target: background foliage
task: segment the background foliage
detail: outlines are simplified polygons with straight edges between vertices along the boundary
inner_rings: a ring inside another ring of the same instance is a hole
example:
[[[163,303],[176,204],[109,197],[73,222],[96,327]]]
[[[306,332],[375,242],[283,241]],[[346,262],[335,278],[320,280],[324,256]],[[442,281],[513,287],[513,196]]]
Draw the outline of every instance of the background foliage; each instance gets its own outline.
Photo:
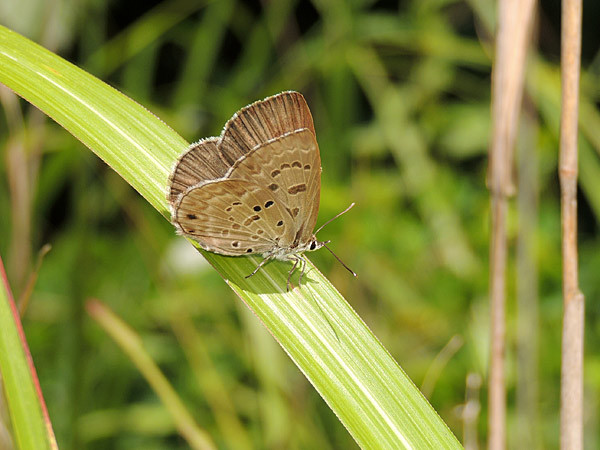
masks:
[[[89,2],[10,2],[0,3],[0,22],[55,51],[147,106],[189,141],[220,133],[223,123],[241,106],[284,89],[303,92],[313,112],[323,163],[320,224],[355,200],[356,209],[321,232],[343,260],[360,275],[354,280],[326,251],[311,255],[424,393],[459,438],[473,425],[482,441],[486,433],[485,388],[487,355],[488,195],[485,184],[489,127],[490,76],[495,4],[490,1],[284,1],[255,3],[235,1]],[[24,323],[60,448],[186,448],[165,409],[131,362],[84,311],[85,300],[98,297],[141,334],[144,343],[199,422],[223,448],[246,443],[259,448],[348,448],[356,445],[331,412],[269,335],[195,251],[128,185],[57,125],[2,89],[0,223],[0,250],[17,296],[22,293],[44,243],[53,245],[41,264]],[[531,58],[515,180],[520,195],[512,204],[509,303],[509,444],[557,448],[561,292],[557,158],[559,2],[542,2],[539,16],[537,45]],[[598,5],[586,4],[584,18],[580,217],[581,284],[588,303],[586,345],[586,440],[591,449],[598,440],[599,337],[595,300],[600,292],[598,222],[600,215],[598,113],[598,34],[587,31]],[[462,408],[466,399],[483,402],[481,411]]]

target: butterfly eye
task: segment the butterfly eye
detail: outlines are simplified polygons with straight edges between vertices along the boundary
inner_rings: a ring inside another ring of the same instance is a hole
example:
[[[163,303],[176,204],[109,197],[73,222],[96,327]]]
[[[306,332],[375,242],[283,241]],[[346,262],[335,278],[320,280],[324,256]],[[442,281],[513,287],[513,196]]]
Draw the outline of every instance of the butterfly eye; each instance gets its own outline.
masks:
[[[311,241],[310,250],[315,250],[317,243],[316,245],[316,241],[313,241],[312,243]]]

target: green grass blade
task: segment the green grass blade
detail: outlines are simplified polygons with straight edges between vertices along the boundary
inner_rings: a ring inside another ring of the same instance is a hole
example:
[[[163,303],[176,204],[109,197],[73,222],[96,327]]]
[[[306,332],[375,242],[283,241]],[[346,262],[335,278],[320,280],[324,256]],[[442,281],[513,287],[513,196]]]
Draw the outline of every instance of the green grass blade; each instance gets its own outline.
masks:
[[[286,293],[286,281],[289,265],[281,262],[270,263],[254,277],[244,279],[261,260],[256,257],[226,257],[204,252],[205,256],[232,288],[265,325],[319,392],[362,448],[460,448],[460,444],[407,376],[327,279],[309,263],[302,288]],[[139,105],[95,78],[15,33],[0,27],[0,81],[28,100],[56,120],[112,167],[165,216],[167,212],[165,194],[169,172],[177,157],[188,144],[160,120]]]
[[[53,449],[57,448],[51,425],[47,418],[46,410],[28,350],[22,346],[26,345],[17,310],[10,291],[3,264],[0,258],[0,389],[3,389],[7,407],[12,425],[14,448],[21,449]]]
[[[106,306],[98,300],[89,300],[86,305],[87,310],[91,317],[96,320],[130,358],[165,405],[172,417],[175,425],[192,449],[211,450],[217,447],[204,430],[200,429],[181,400],[177,395],[169,382],[144,347],[141,338]]]

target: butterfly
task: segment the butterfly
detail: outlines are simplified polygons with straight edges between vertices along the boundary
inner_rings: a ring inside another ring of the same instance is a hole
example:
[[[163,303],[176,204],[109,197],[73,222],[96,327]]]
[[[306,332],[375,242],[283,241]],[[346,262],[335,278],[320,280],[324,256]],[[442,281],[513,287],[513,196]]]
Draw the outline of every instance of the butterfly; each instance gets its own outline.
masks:
[[[291,275],[302,264],[299,285],[307,263],[302,253],[325,247],[333,253],[326,245],[330,241],[319,241],[315,235],[322,227],[351,208],[354,204],[313,232],[317,220],[320,198],[321,161],[312,116],[304,98],[299,92],[287,91],[250,104],[238,111],[226,124],[220,136],[205,138],[194,144],[179,158],[170,176],[168,199],[171,209],[171,219],[179,234],[192,238],[205,250],[224,255],[233,256],[260,254],[265,258],[248,277],[252,276],[270,260],[292,261],[293,265],[288,275],[287,288],[289,292]],[[356,276],[335,254],[333,255]]]

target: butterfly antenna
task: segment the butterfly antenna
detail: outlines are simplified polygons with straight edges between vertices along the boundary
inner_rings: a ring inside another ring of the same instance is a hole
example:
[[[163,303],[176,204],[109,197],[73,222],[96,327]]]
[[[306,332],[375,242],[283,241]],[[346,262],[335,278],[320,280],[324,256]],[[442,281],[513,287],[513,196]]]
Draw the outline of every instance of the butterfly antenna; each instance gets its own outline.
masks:
[[[323,248],[324,246],[338,261],[339,263],[351,273],[352,273],[354,277],[357,277],[357,274],[344,263],[327,245],[323,244]],[[351,208],[354,204],[352,204],[346,211]],[[343,214],[341,213],[337,215],[340,216],[338,215]]]
[[[354,201],[351,205],[341,212],[339,213],[335,216],[327,221],[316,230],[314,234],[316,235],[322,229],[327,225],[348,211],[355,206],[355,202]]]

